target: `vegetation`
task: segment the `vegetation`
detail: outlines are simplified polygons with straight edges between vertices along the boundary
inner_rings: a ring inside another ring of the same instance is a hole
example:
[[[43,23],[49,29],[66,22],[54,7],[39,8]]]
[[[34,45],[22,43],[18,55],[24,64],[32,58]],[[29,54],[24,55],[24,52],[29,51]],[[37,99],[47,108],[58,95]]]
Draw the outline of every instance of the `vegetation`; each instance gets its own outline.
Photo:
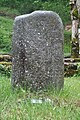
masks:
[[[11,72],[12,72],[12,65],[8,64],[7,65],[5,64],[4,65],[2,63],[0,63],[0,74],[5,75],[5,76],[10,77],[11,76]],[[6,62],[5,62],[6,63]]]
[[[71,54],[71,31],[68,31],[64,30],[64,56],[67,56]]]
[[[9,18],[0,17],[0,30],[1,28],[0,33],[0,51],[1,53],[6,52],[10,52],[11,50],[11,46],[12,32],[12,28],[13,20]]]
[[[9,16],[11,18],[13,18],[18,15],[20,14],[17,9],[13,9],[8,7],[2,7],[1,5],[0,10],[0,15],[2,16],[6,16],[4,17]]]
[[[1,27],[0,34],[0,52],[1,54],[6,53],[11,53],[11,48],[12,34],[13,21],[14,20],[8,17],[0,17],[0,29]],[[65,55],[67,55],[71,53],[70,51],[71,49],[70,40],[71,32],[64,31],[64,51]],[[11,10],[10,13],[8,11],[8,15],[9,14],[13,12]]]
[[[0,0],[0,6],[3,7],[7,7],[11,9],[15,9],[19,12],[21,13],[19,14],[30,13],[33,11],[38,10],[51,10],[56,12],[60,15],[62,19],[64,24],[66,24],[70,23],[70,13],[69,0]]]
[[[64,85],[64,89],[59,92],[55,92],[54,89],[50,89],[42,92],[32,93],[28,90],[29,91],[26,91],[21,88],[19,90],[17,89],[14,91],[11,86],[11,66],[6,64],[4,65],[0,64],[0,120],[80,120],[80,79],[78,75],[76,75],[76,77],[69,78],[65,78]],[[70,24],[70,14],[69,0],[0,0],[0,15],[5,17],[0,17],[0,54],[11,53],[11,43],[12,35],[13,19],[15,16],[26,13],[29,13],[35,10],[50,10],[55,11],[59,14],[63,21],[64,25]],[[67,55],[71,53],[71,49],[70,40],[71,32],[65,31],[64,32],[64,54]],[[41,99],[42,101],[41,105],[40,103],[35,104],[31,103],[32,98],[33,99],[37,99],[37,100]],[[77,11],[75,11],[74,13],[76,16]],[[5,73],[7,76],[9,77],[5,77]]]
[[[2,16],[6,16],[4,17],[0,17],[0,29],[1,27],[0,36],[0,53],[11,53],[11,46],[12,32],[13,22],[13,18],[18,15],[26,13],[29,13],[35,10],[51,10],[57,12],[61,17],[63,21],[64,25],[69,24],[70,22],[70,13],[69,0],[64,0],[66,1],[62,0],[12,0],[14,1],[10,0],[0,0],[0,15]],[[68,55],[70,52],[71,47],[70,44],[70,34],[72,33],[64,31],[64,35],[65,43],[64,51],[65,55]]]
[[[60,93],[56,92],[52,89],[50,89],[44,92],[44,91],[39,93],[35,93],[35,92],[32,93],[29,91],[26,92],[26,91],[22,89],[13,91],[11,88],[11,83],[9,78],[5,77],[4,77],[0,75],[0,114],[1,112],[0,119],[3,120],[80,120],[80,78],[78,77],[69,78],[65,78],[64,87],[64,88]],[[43,101],[40,105],[40,103],[33,104],[31,103],[31,99],[40,99],[38,98],[46,99],[45,98],[49,100],[47,102]]]

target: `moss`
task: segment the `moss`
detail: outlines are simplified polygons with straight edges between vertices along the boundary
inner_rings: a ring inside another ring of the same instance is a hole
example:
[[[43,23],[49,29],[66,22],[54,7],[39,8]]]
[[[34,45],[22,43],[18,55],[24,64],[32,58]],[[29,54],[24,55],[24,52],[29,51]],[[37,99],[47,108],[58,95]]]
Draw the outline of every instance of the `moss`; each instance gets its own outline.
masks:
[[[72,13],[74,17],[75,16],[77,19],[78,17],[78,10],[79,9],[75,8]]]
[[[79,47],[78,38],[73,38],[72,42],[72,46],[71,57],[74,58],[78,58],[79,56]]]

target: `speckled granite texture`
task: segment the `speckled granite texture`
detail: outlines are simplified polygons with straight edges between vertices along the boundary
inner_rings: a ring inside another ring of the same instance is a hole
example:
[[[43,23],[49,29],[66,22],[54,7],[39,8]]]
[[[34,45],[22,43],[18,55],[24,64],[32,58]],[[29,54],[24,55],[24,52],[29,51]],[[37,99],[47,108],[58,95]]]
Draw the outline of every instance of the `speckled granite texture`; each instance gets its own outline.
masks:
[[[61,89],[63,86],[64,80],[63,71],[64,73],[63,54],[63,25],[61,20],[59,16],[55,13],[51,11],[35,11],[33,13],[16,17],[14,21],[13,39],[12,42],[13,59],[12,64],[12,86],[20,86],[37,90],[42,89],[51,85],[55,87]]]

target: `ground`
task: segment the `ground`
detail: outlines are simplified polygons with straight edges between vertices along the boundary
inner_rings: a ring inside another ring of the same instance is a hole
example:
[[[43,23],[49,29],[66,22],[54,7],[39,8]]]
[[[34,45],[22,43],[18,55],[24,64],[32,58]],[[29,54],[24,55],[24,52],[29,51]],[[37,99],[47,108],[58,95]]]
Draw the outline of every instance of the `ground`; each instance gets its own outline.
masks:
[[[34,92],[26,91],[21,88],[22,89],[18,90],[17,89],[13,91],[11,88],[11,78],[4,77],[0,75],[0,106],[1,120],[80,120],[80,79],[77,75],[77,77],[65,78],[64,83],[64,89],[59,92],[55,92],[53,88],[47,90],[42,92]],[[40,105],[40,103],[35,104],[31,103],[31,99],[35,99],[40,100],[38,99],[43,99],[43,101]],[[44,99],[48,99],[47,100],[45,103]]]

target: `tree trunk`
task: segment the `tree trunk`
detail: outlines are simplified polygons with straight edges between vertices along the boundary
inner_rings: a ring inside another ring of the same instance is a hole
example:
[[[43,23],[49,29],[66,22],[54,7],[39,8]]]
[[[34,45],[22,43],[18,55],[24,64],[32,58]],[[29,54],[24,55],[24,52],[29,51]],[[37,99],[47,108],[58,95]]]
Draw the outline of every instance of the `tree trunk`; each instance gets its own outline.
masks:
[[[80,55],[80,0],[77,0],[76,5],[77,5],[78,13],[79,24],[78,33],[79,45],[79,57]]]
[[[79,44],[78,31],[79,22],[78,17],[78,11],[76,3],[76,0],[70,0],[71,9],[71,13],[72,27],[72,38],[71,47],[72,45],[71,53],[71,57],[74,58],[78,58],[79,56]]]
[[[72,47],[71,54],[72,58],[78,58],[79,56],[79,49],[78,36],[78,20],[73,20],[72,23]]]

